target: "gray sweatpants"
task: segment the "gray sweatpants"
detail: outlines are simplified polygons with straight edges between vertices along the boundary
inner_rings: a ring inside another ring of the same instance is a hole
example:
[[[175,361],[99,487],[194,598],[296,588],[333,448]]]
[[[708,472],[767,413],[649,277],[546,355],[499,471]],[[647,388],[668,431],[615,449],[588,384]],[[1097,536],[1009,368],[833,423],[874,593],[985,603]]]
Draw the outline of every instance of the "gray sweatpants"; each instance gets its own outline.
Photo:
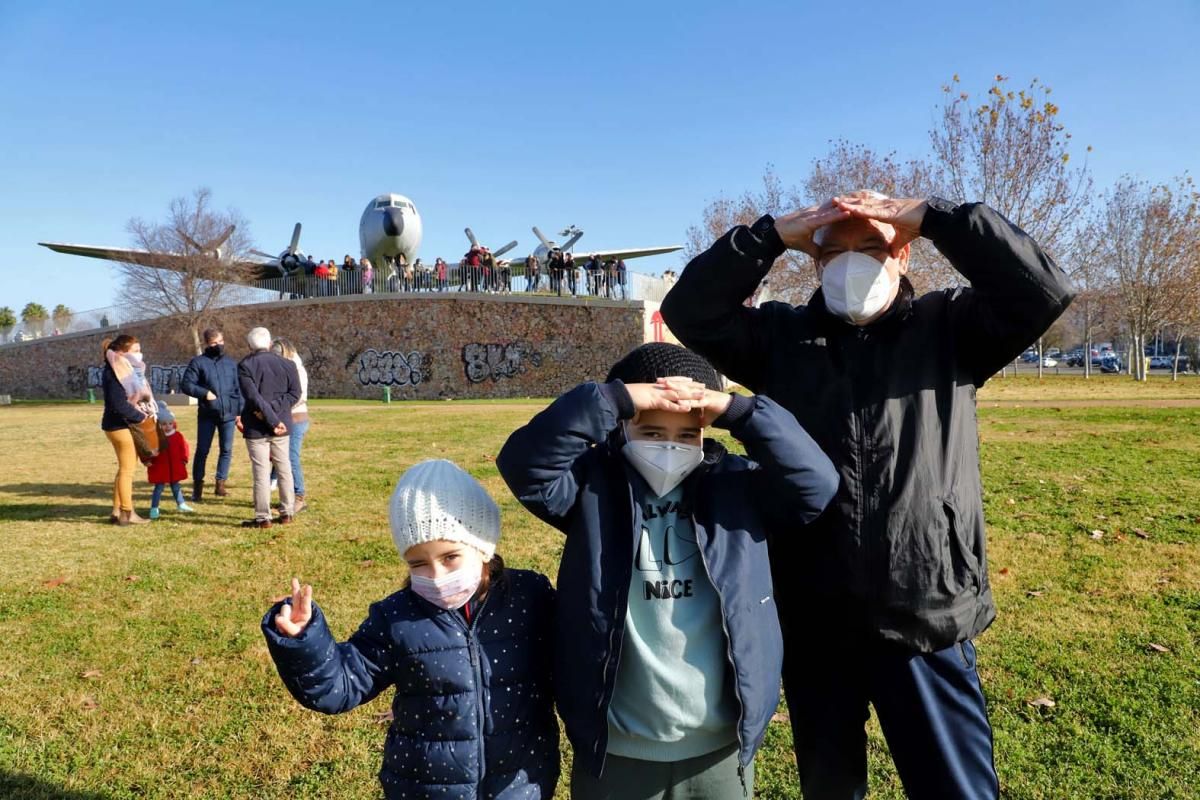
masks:
[[[745,786],[738,775],[738,745],[734,743],[705,755],[677,762],[658,762],[607,755],[602,777],[597,779],[576,762],[571,775],[570,795],[573,800],[743,800],[753,797],[753,762],[745,768]]]
[[[252,468],[253,492],[255,520],[271,520],[270,502],[271,496],[270,478],[273,465],[275,469],[280,499],[282,514],[289,516],[294,515],[294,500],[293,481],[289,451],[289,435],[254,439],[246,438],[246,442]]]

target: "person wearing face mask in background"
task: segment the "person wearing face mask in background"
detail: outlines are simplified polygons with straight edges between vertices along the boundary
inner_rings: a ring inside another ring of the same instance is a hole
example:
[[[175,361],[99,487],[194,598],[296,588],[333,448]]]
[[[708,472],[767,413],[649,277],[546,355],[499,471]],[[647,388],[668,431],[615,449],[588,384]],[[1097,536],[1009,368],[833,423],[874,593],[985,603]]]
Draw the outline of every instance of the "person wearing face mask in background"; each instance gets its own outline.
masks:
[[[791,415],[765,396],[747,397],[720,392],[720,377],[703,358],[675,344],[649,343],[633,350],[612,367],[605,383],[585,383],[564,394],[508,438],[495,463],[512,492],[530,512],[566,534],[557,583],[556,690],[559,712],[574,750],[571,798],[743,798],[752,794],[754,756],[778,703],[782,648],[765,535],[782,521],[789,525],[817,517],[835,492],[838,479],[831,463]],[[746,447],[748,458],[734,455],[702,433],[709,425],[727,430]]]
[[[138,338],[128,334],[122,334],[102,342],[103,369],[101,381],[104,403],[101,427],[114,449],[118,462],[118,470],[114,479],[110,523],[124,526],[149,522],[137,514],[133,507],[133,474],[138,462],[138,455],[131,427],[146,424],[152,415],[149,403],[152,397],[144,377],[144,363]]]
[[[219,455],[215,477],[215,494],[221,497],[228,496],[227,485],[232,458],[235,430],[241,424],[239,415],[243,402],[237,371],[237,361],[226,355],[223,334],[217,327],[203,331],[204,351],[190,360],[180,383],[180,391],[200,401],[197,412],[197,438],[192,467],[193,481],[192,501],[202,501],[207,461],[215,432],[219,438]]]
[[[448,797],[534,800],[553,797],[559,774],[558,724],[553,712],[550,648],[553,633],[554,591],[545,575],[506,567],[495,549],[500,536],[500,509],[476,480],[450,461],[435,460],[418,463],[400,477],[390,501],[392,539],[409,569],[409,585],[371,606],[368,617],[346,643],[335,642],[320,608],[312,603],[312,588],[292,579],[292,597],[270,608],[261,623],[271,656],[287,689],[304,707],[327,714],[347,712],[393,686],[392,715],[379,776],[386,798]]]
[[[863,798],[867,788],[865,722],[872,704],[909,798],[997,798],[991,729],[971,643],[996,617],[987,573],[975,406],[975,390],[1040,336],[1064,312],[1075,294],[1065,274],[1026,233],[983,204],[956,205],[939,199],[890,199],[873,192],[855,192],[791,214],[736,227],[690,263],[662,304],[662,316],[676,336],[748,388],[768,393],[794,414],[830,456],[842,477],[837,498],[808,534],[773,542],[772,566],[790,577],[779,607],[787,636],[784,680],[803,795],[808,800]],[[742,304],[788,247],[813,257],[822,285],[805,306],[773,302],[754,309]],[[927,237],[970,284],[917,296],[907,278],[911,241]],[[813,641],[828,655],[812,658]]]

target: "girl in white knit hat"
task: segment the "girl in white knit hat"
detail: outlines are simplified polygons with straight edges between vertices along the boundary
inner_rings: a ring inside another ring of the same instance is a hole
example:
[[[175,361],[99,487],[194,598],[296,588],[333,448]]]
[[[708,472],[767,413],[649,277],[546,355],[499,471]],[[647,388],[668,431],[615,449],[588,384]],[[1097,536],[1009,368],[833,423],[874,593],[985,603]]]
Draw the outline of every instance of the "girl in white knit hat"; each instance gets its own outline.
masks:
[[[392,686],[395,692],[380,778],[386,798],[438,796],[461,798],[550,798],[554,793],[559,773],[558,728],[554,714],[550,670],[553,591],[546,577],[534,572],[506,568],[495,550],[500,534],[499,507],[475,479],[449,461],[435,460],[417,464],[400,477],[390,500],[391,535],[410,572],[406,587],[371,606],[368,617],[346,642],[336,643],[320,608],[312,602],[312,587],[292,580],[292,597],[277,604],[263,617],[262,626],[273,659],[288,691],[305,707],[328,714],[350,711]]]

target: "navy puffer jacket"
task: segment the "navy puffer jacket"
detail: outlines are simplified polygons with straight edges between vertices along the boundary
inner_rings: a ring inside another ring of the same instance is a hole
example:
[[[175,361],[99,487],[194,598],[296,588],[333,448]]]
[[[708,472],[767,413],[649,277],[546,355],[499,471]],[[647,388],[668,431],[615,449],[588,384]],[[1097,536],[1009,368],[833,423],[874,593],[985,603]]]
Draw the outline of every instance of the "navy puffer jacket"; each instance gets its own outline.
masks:
[[[558,727],[553,711],[550,657],[555,594],[546,577],[531,571],[504,569],[469,624],[460,611],[443,611],[406,588],[371,606],[368,617],[346,643],[336,643],[319,608],[313,606],[313,618],[300,636],[292,639],[277,633],[272,622],[282,604],[275,605],[261,621],[271,655],[287,688],[304,707],[327,714],[343,713],[371,700],[389,686],[396,687],[392,705],[394,719],[387,732],[380,778],[386,798],[538,800],[553,797],[559,773]]]
[[[587,383],[570,390],[511,435],[496,459],[499,471],[519,501],[535,515],[566,534],[557,583],[556,674],[571,676],[556,682],[558,709],[578,763],[599,777],[607,755],[608,715],[621,655],[631,575],[643,520],[641,504],[634,501],[633,482],[642,480],[619,452],[622,443],[613,436],[636,412],[625,385],[616,381],[606,384]],[[727,411],[712,424],[726,429],[745,446],[749,459],[729,453],[715,440],[704,441],[704,462],[683,482],[685,496],[694,499],[693,524],[702,560],[719,595],[735,692],[740,708],[737,730],[740,766],[749,766],[778,704],[783,649],[768,555],[768,533],[784,537],[805,535],[802,525],[818,516],[837,491],[838,477],[833,465],[793,416],[762,394],[753,398],[734,396]]]

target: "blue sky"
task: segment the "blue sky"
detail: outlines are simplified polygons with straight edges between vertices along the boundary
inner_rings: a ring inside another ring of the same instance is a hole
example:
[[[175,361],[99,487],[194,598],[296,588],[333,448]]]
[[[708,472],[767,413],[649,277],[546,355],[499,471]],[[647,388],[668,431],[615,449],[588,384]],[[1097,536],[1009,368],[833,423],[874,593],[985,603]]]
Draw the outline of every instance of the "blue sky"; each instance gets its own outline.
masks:
[[[531,224],[550,232],[573,223],[585,229],[584,248],[679,243],[710,199],[756,187],[765,165],[773,162],[786,183],[799,182],[830,140],[841,137],[904,154],[923,154],[942,84],[957,72],[968,90],[983,92],[996,72],[1009,75],[1018,89],[1035,76],[1050,85],[1075,142],[1095,147],[1090,162],[1101,187],[1127,171],[1157,182],[1200,166],[1200,4],[1193,2],[833,3],[607,2],[597,11],[576,3],[22,3],[0,0],[0,303],[18,309],[30,300],[84,310],[113,303],[119,286],[105,263],[52,253],[35,245],[42,240],[125,246],[130,217],[160,218],[171,198],[208,185],[218,205],[236,207],[249,221],[258,247],[274,253],[284,247],[296,220],[305,223],[301,248],[318,256],[357,254],[357,218],[373,195],[393,190],[412,197],[424,220],[423,257],[461,255],[467,224],[486,242],[520,241],[519,253],[534,245]],[[633,262],[643,272],[678,267],[677,255]]]

